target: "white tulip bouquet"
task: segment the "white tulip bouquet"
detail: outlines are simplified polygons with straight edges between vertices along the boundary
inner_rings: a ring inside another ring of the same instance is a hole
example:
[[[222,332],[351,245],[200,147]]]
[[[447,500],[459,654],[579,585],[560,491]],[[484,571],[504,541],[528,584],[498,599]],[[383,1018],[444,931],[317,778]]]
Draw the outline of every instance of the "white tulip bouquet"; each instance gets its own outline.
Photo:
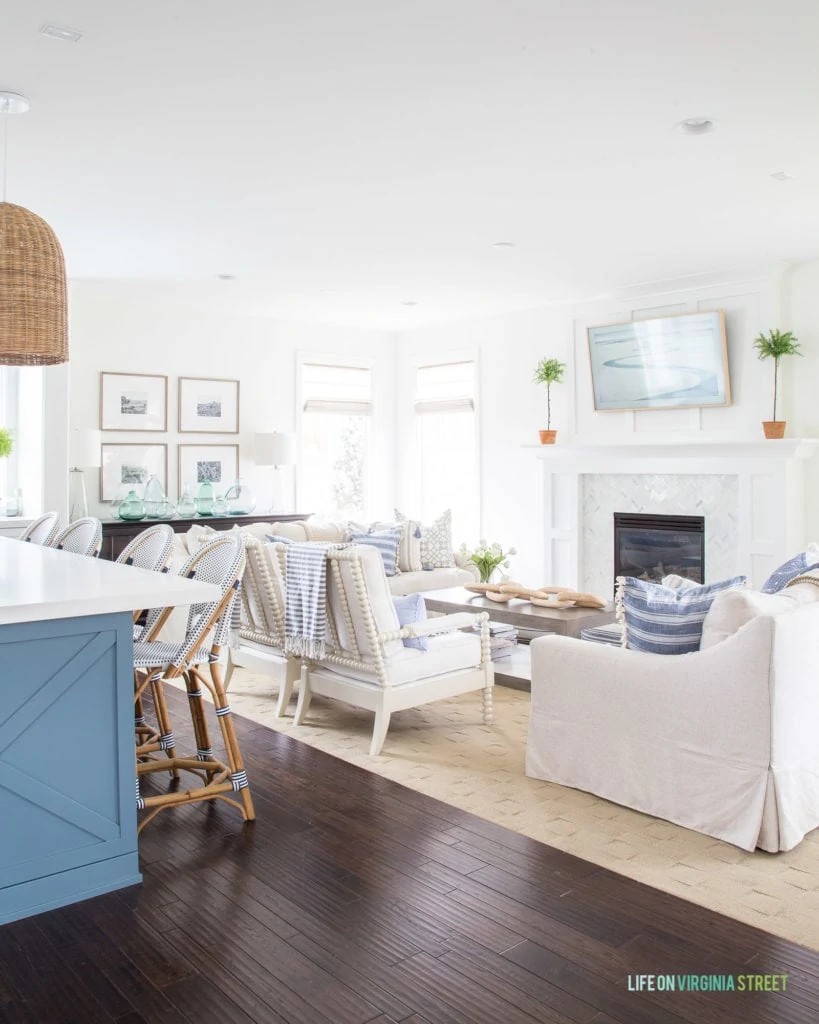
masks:
[[[468,549],[465,543],[461,545],[460,552],[462,556],[475,564],[479,568],[481,582],[488,583],[497,568],[509,568],[508,557],[517,554],[515,547],[511,547],[505,552],[499,544],[495,543],[489,545],[483,538],[474,550]]]

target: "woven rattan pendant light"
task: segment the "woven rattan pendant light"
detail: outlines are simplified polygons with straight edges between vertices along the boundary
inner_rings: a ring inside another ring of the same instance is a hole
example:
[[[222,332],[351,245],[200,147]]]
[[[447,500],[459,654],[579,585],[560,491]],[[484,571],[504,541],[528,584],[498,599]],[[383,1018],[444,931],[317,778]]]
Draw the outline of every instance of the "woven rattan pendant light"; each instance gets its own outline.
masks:
[[[54,232],[44,220],[29,209],[6,202],[6,162],[8,119],[12,113],[23,113],[29,109],[28,100],[16,94],[0,91],[0,112],[3,116],[4,147],[3,158],[3,190],[0,205],[0,365],[51,365],[68,361],[67,289],[64,258],[61,246]]]

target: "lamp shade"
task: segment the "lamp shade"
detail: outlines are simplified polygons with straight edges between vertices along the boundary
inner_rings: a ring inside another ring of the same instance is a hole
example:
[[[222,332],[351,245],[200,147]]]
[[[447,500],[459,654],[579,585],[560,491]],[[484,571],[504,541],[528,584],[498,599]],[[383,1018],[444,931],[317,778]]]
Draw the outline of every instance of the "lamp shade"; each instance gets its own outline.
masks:
[[[257,433],[255,439],[255,460],[257,465],[264,466],[278,466],[291,465],[293,461],[293,438],[291,434],[279,432],[271,433]]]
[[[15,365],[51,365],[67,362],[69,357],[66,278],[64,258],[61,246],[54,232],[42,218],[25,208],[6,202],[0,202],[0,364]]]

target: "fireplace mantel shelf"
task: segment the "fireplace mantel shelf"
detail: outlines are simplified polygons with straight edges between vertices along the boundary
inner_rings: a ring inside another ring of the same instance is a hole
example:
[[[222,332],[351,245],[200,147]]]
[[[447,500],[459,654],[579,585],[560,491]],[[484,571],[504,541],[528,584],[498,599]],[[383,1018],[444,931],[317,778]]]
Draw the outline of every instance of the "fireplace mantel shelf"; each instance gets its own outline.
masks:
[[[616,444],[610,443],[588,444],[524,445],[524,448],[535,452],[538,458],[548,461],[589,459],[598,460],[646,459],[683,460],[696,460],[741,458],[786,460],[793,459],[812,459],[819,456],[819,438],[803,438],[799,439],[732,441],[631,442]]]
[[[819,438],[769,439],[731,439],[601,443],[567,443],[553,446],[524,446],[534,453],[542,476],[542,515],[544,527],[544,579],[603,594],[610,592],[614,512],[642,514],[705,516],[706,570],[717,578],[745,574],[758,586],[772,570],[815,538],[814,522],[819,521]]]

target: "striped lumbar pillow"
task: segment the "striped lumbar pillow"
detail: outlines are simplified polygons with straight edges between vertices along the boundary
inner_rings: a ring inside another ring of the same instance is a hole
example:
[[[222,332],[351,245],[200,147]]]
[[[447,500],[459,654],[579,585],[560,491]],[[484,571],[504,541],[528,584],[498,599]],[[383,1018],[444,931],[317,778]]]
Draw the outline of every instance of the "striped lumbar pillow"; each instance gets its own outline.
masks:
[[[367,545],[376,547],[381,555],[386,577],[395,576],[399,571],[397,565],[398,549],[402,533],[402,527],[398,526],[379,531],[372,531],[360,530],[351,526],[348,533],[348,538],[351,543]]]
[[[693,586],[686,589],[675,589],[631,577],[618,577],[616,591],[616,612],[618,621],[623,624],[623,646],[640,651],[659,654],[684,654],[699,650],[704,619],[715,597],[719,592],[745,586],[748,577],[738,576],[721,582]]]

